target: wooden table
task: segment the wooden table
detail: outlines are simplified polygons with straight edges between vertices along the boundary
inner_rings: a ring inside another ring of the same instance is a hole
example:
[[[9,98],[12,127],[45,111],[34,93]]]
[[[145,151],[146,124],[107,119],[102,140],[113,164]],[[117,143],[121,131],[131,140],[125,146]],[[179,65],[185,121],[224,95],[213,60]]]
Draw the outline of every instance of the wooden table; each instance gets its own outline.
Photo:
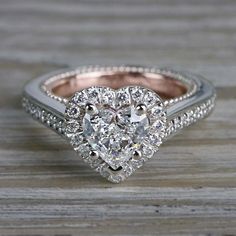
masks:
[[[0,184],[0,235],[100,235],[104,236],[121,235],[236,235],[236,72],[236,2],[232,0],[208,0],[200,1],[188,0],[128,0],[124,1],[106,0],[95,1],[54,0],[0,0]],[[23,84],[30,79],[47,72],[64,67],[85,64],[125,64],[155,65],[159,67],[168,66],[200,73],[216,84],[218,95],[217,106],[212,116],[187,130],[164,145],[154,158],[125,182],[118,185],[108,183],[78,159],[69,146],[60,137],[31,119],[22,111],[20,102]]]

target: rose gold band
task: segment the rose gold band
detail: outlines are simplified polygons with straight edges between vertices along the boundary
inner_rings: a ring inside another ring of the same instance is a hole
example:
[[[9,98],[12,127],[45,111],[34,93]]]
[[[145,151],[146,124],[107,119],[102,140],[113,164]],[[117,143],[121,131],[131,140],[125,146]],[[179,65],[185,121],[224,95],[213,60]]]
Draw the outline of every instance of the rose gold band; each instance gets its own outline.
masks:
[[[151,89],[157,93],[161,96],[163,100],[173,99],[174,98],[179,97],[187,93],[189,89],[187,85],[183,82],[170,77],[165,75],[155,73],[125,72],[116,72],[113,71],[109,72],[91,72],[69,76],[55,81],[51,81],[45,84],[47,90],[59,97],[68,98],[72,96],[76,92],[83,89],[94,86],[103,86],[110,87],[116,89],[123,87],[132,85],[136,85],[144,87]]]

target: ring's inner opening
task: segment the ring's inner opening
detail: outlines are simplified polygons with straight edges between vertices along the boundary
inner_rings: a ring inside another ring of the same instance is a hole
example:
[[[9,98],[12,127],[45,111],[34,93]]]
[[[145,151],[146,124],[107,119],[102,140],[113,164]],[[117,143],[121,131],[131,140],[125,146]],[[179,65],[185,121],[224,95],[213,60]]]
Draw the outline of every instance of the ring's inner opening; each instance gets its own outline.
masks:
[[[95,72],[91,72],[79,74],[72,76],[65,77],[65,78],[46,83],[45,85],[47,90],[51,91],[55,95],[65,98],[69,98],[76,92],[89,87],[96,86],[104,86],[109,87],[114,89],[118,89],[122,87],[135,85],[145,87],[154,91],[163,99],[166,100],[178,97],[183,95],[188,92],[188,85],[174,78],[169,77],[161,74],[153,73],[126,72],[113,72],[115,71],[107,72],[108,71],[102,72],[99,71]]]

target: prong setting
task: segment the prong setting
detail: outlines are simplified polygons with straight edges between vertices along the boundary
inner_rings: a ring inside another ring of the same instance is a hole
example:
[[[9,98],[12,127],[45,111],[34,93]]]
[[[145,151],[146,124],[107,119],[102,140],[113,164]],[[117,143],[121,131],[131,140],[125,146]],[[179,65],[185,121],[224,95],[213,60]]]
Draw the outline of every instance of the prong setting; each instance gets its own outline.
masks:
[[[156,115],[153,111],[155,104],[161,107],[161,111],[165,109],[162,101],[156,93],[148,89],[135,86],[133,87],[127,87],[116,90],[109,89],[104,87],[94,87],[89,89],[85,89],[77,93],[72,97],[73,105],[78,107],[81,111],[78,127],[81,127],[81,132],[83,137],[80,141],[83,148],[76,147],[76,151],[82,155],[84,160],[92,167],[96,166],[101,174],[110,180],[116,182],[127,177],[143,164],[155,152],[162,141],[159,137],[163,137],[164,129],[156,130],[157,135],[152,131],[155,124],[160,120],[164,128],[166,123],[165,112],[163,116]],[[148,157],[145,157],[145,153],[140,148],[144,142],[150,146],[151,151]],[[88,97],[87,102],[77,103],[75,98],[83,97]],[[90,103],[91,91],[93,96],[92,101],[100,101]],[[67,123],[69,126],[73,120],[69,119]],[[72,142],[74,147],[77,140],[73,139]],[[72,132],[67,138],[74,137]],[[158,136],[158,145],[154,142]],[[144,97],[145,104],[140,100]],[[72,107],[69,102],[68,110]],[[101,168],[104,164],[108,168]],[[86,143],[86,148],[83,147]],[[103,172],[107,170],[106,174]]]
[[[135,160],[140,160],[141,156],[142,158],[142,153],[138,150],[134,150],[133,153],[132,158]]]
[[[89,114],[89,115],[93,115],[97,113],[97,109],[95,105],[88,103],[87,103],[85,107],[85,112]]]
[[[75,68],[75,70],[52,74],[48,77],[42,77],[38,82],[31,85],[38,87],[38,93],[43,93],[50,98],[47,103],[36,94],[32,93],[30,86],[25,88],[25,92],[22,104],[26,111],[33,117],[69,140],[73,146],[74,149],[84,161],[110,181],[117,183],[124,180],[138,168],[142,166],[147,159],[151,158],[162,142],[184,128],[207,116],[213,110],[215,102],[215,91],[213,86],[199,77],[165,69],[161,70],[153,68],[143,68],[126,66],[116,67],[92,67]],[[66,97],[55,94],[53,90],[49,90],[47,85],[53,81],[66,80],[73,78],[79,78],[80,74],[93,72],[97,75],[104,75],[112,73],[148,73],[169,77],[176,81],[188,85],[188,91],[180,96],[172,97],[163,102],[156,93],[143,87],[135,86],[124,87],[121,89],[114,90],[109,87],[98,87],[96,86],[84,89],[78,92],[70,99]],[[95,143],[103,139],[100,135],[104,131],[107,133],[112,132],[111,138],[113,146],[111,153],[107,153],[106,148],[109,141],[105,136],[103,140],[104,149],[99,150],[99,146]],[[92,111],[86,111],[85,105],[88,103],[94,104],[97,110],[94,114]],[[146,105],[146,112],[135,112],[137,106],[141,103]],[[135,160],[132,150],[136,150],[140,151],[142,155],[140,159]],[[119,161],[111,168],[111,161],[107,158],[108,154]],[[120,146],[123,151],[122,155],[130,157],[122,160],[119,155]],[[99,152],[98,158],[94,160],[95,155],[90,155],[93,150]],[[127,129],[127,133],[120,133],[118,128]],[[148,135],[144,138],[138,135],[144,131]],[[88,125],[86,137],[84,134],[84,128],[87,123]],[[193,95],[198,99],[197,103],[194,99],[188,99]],[[63,118],[62,109],[64,110],[66,105],[65,118]],[[114,119],[118,111],[119,113],[119,119]],[[178,109],[170,109],[178,104]],[[133,138],[132,133],[136,135],[136,139]],[[204,98],[199,92],[203,91]],[[50,100],[55,99],[51,105]],[[55,102],[59,105],[54,107]],[[98,129],[100,132],[93,132]],[[122,167],[120,170],[118,164]],[[77,134],[81,135],[81,138]]]
[[[93,150],[89,152],[89,154],[90,158],[94,159],[94,160],[99,158],[99,153],[96,151]]]
[[[146,105],[142,104],[138,104],[135,109],[137,115],[140,115],[138,116],[145,114],[147,110],[147,109]]]

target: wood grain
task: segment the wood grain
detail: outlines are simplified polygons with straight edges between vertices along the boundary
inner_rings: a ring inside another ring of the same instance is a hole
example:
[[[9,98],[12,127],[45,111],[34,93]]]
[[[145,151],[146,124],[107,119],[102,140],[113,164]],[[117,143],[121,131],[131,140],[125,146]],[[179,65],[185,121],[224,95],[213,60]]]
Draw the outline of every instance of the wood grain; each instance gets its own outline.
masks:
[[[232,0],[197,0],[128,0],[124,1],[102,0],[98,1],[94,0],[79,1],[73,0],[7,0],[0,0],[0,193],[0,235],[136,235],[236,235],[236,63],[236,2]],[[70,66],[86,64],[125,64],[155,65],[159,67],[169,66],[199,73],[211,80],[217,87],[218,97],[216,109],[209,118],[190,128],[163,145],[154,158],[125,182],[117,186],[104,180],[78,159],[69,146],[57,135],[34,121],[23,112],[20,105],[21,94],[24,83],[37,76],[53,70]]]

